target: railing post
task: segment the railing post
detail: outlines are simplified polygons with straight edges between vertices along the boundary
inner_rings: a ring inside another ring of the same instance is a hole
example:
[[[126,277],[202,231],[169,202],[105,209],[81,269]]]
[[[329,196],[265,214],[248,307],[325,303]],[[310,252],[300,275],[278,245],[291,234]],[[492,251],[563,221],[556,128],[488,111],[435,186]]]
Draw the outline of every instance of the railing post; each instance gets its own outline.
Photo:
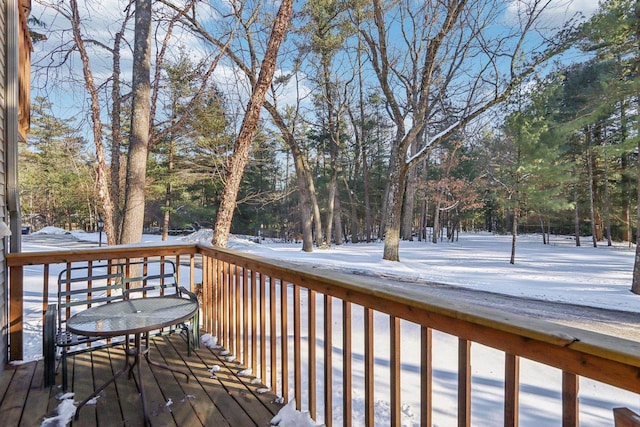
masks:
[[[23,287],[24,283],[23,278],[23,266],[10,267],[10,316],[9,321],[10,357],[10,361],[23,360]]]

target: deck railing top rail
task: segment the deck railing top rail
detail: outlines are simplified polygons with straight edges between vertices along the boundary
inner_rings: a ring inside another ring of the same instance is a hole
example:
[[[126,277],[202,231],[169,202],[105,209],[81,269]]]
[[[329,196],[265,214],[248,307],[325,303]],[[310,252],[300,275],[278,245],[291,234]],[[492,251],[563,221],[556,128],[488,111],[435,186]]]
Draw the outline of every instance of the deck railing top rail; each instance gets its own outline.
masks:
[[[378,281],[373,278],[327,270],[320,272],[316,268],[282,261],[274,262],[255,255],[206,246],[198,246],[199,252],[219,260],[229,262],[326,294],[472,341],[552,366],[579,375],[584,376],[635,392],[640,392],[640,343],[608,335],[496,310],[462,301],[433,296],[402,286],[394,286],[393,281]]]
[[[108,247],[77,250],[63,250],[47,251],[12,253],[7,254],[6,259],[6,263],[8,267],[19,267],[29,265],[38,265],[68,262],[89,261],[114,259],[125,258],[136,258],[160,256],[169,256],[194,254],[198,252],[198,247],[193,244],[174,244],[170,245],[162,244],[145,244],[144,246],[138,245]]]

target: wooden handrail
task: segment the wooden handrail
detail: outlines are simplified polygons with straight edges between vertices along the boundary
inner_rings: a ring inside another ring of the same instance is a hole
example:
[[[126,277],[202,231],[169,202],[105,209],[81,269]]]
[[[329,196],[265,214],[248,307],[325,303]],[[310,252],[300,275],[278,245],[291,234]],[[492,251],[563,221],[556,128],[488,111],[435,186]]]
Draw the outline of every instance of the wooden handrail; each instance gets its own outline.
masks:
[[[586,377],[640,394],[640,343],[615,337],[520,316],[434,296],[427,298],[407,287],[393,287],[372,278],[319,269],[204,245],[164,245],[137,247],[114,247],[97,250],[43,252],[8,255],[7,263],[10,269],[11,339],[11,360],[22,351],[22,298],[23,266],[31,265],[162,256],[189,256],[190,283],[194,282],[196,255],[202,259],[202,328],[218,337],[218,341],[240,364],[249,368],[285,400],[295,397],[298,408],[303,407],[330,427],[336,401],[332,401],[334,360],[332,354],[334,346],[341,346],[343,355],[341,384],[348,389],[343,396],[343,420],[351,415],[352,347],[352,332],[356,326],[365,340],[363,353],[365,416],[370,422],[374,416],[374,312],[389,315],[389,342],[391,423],[399,423],[401,407],[399,375],[400,369],[400,323],[410,322],[420,326],[421,351],[419,365],[421,406],[420,419],[422,424],[432,424],[432,330],[443,332],[458,337],[458,420],[461,425],[469,425],[471,418],[471,343],[479,343],[504,352],[504,425],[518,425],[520,358],[527,358],[562,370],[563,413],[558,415],[566,425],[578,425],[578,399],[579,377]],[[311,344],[321,337],[325,343],[322,351],[312,345],[304,352],[299,342],[303,333]],[[364,308],[364,325],[352,325],[352,309],[355,305]],[[335,331],[333,307],[340,307],[342,326]],[[303,366],[307,366],[306,378],[310,389],[303,390]],[[320,362],[324,368],[323,378],[315,375]],[[323,395],[316,394],[317,382],[322,383]],[[335,333],[342,333],[340,342],[333,337]]]
[[[568,371],[591,378],[636,392],[640,392],[640,343],[594,332],[477,306],[463,301],[453,301],[434,296],[425,301],[422,295],[408,288],[394,288],[391,292],[387,285],[370,278],[345,274],[333,271],[324,271],[320,273],[315,269],[281,261],[274,262],[257,256],[225,249],[200,246],[199,253],[226,262],[234,262],[246,269],[259,271],[266,275],[277,277],[286,282],[299,284],[311,289],[444,332]]]

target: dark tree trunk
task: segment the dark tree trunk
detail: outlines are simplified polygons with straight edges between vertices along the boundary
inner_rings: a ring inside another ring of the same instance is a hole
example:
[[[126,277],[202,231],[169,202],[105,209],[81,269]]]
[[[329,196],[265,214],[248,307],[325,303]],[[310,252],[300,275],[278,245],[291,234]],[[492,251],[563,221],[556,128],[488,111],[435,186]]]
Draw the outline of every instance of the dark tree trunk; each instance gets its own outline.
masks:
[[[573,188],[574,210],[574,231],[576,246],[579,247],[581,246],[580,237],[580,218],[579,214],[578,195],[577,183],[575,183]]]
[[[636,244],[635,259],[631,291],[636,294],[640,294],[640,185],[637,185],[637,205]],[[636,0],[635,5],[636,31],[636,41],[640,41],[640,0]],[[636,74],[640,77],[640,48],[636,54]],[[640,182],[640,156],[637,156],[636,175],[638,182]],[[638,131],[640,131],[640,114],[637,113],[637,123]],[[640,90],[637,94],[638,103],[640,106]],[[638,148],[640,151],[640,142],[638,142]]]
[[[597,228],[598,224],[595,212],[595,196],[593,164],[594,162],[593,157],[593,153],[591,145],[591,129],[587,126],[585,129],[587,148],[587,165],[589,189],[589,203],[591,226],[592,239],[593,247],[597,247],[598,237],[598,232]]]
[[[150,71],[151,49],[151,0],[136,0],[135,19],[135,30],[132,87],[133,91],[131,129],[129,145],[125,191],[125,200],[122,231],[120,241],[123,244],[140,242],[144,222],[146,173],[150,127]]]
[[[334,226],[335,244],[337,245],[341,245],[344,243],[343,230],[341,210],[341,204],[339,196],[339,191],[336,191],[334,205],[334,217],[333,215],[334,220],[335,228]]]

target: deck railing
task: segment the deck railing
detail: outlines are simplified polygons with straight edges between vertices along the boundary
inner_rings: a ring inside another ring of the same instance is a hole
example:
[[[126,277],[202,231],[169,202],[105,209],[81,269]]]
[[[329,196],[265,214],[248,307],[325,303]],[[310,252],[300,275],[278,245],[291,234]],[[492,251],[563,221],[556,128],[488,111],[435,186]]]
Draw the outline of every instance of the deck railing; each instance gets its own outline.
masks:
[[[472,345],[500,353],[490,370],[491,380],[501,388],[501,422],[506,426],[518,425],[521,412],[521,360],[532,361],[557,369],[559,373],[559,411],[551,416],[566,426],[580,425],[579,386],[581,376],[634,393],[640,393],[640,344],[631,341],[534,319],[521,317],[464,303],[431,297],[427,300],[407,287],[366,277],[316,269],[262,258],[233,251],[196,245],[176,245],[15,254],[7,257],[10,277],[10,359],[17,360],[22,358],[24,266],[42,265],[42,294],[47,295],[51,265],[62,263],[64,267],[77,263],[157,257],[173,257],[187,269],[180,282],[201,293],[202,329],[215,337],[229,360],[259,379],[256,386],[276,392],[286,402],[295,399],[297,408],[309,412],[312,418],[329,426],[336,424],[350,426],[355,415],[363,417],[365,425],[373,425],[379,401],[387,401],[390,425],[399,426],[408,400],[418,402],[419,412],[415,416],[420,425],[434,425],[434,414],[444,410],[438,406],[442,394],[454,395],[456,414],[450,414],[461,427],[471,425],[472,410],[496,398],[474,385]],[[455,375],[445,386],[445,393],[441,393],[435,372],[440,348],[454,340],[456,360],[450,361]],[[407,348],[407,341],[415,338],[418,344]]]

